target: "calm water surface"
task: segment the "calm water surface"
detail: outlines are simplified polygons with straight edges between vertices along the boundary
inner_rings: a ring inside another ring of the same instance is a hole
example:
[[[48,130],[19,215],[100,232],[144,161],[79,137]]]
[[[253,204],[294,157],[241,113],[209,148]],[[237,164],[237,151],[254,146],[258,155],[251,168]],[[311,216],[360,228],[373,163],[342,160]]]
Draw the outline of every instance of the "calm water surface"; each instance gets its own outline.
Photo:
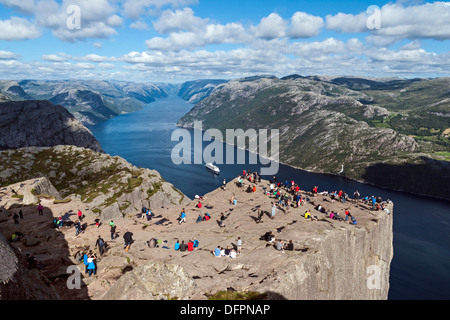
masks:
[[[320,190],[344,190],[351,196],[356,189],[363,195],[378,195],[385,199],[391,199],[394,203],[394,256],[391,266],[389,299],[450,299],[450,235],[450,202],[398,192],[363,184],[337,176],[311,173],[281,165],[276,176],[280,180],[293,179],[306,191],[318,184]],[[224,178],[228,181],[240,174],[243,169],[259,171],[261,166],[257,164],[220,164],[220,175],[211,174],[202,164],[172,164],[171,153],[173,148],[180,141],[171,141],[172,132],[176,129],[176,122],[194,106],[175,96],[149,103],[143,110],[118,116],[90,128],[94,135],[100,142],[105,152],[109,154],[121,156],[134,165],[157,170],[165,180],[170,182],[192,199],[196,194],[202,195],[220,186]],[[207,146],[210,142],[203,142],[203,147]]]

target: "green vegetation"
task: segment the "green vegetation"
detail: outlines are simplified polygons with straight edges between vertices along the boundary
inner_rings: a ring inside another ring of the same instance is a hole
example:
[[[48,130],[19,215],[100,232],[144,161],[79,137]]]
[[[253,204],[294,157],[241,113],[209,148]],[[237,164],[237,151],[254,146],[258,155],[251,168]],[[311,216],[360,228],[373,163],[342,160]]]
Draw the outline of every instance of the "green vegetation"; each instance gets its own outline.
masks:
[[[158,192],[162,186],[162,182],[156,182],[158,183],[153,183],[152,186],[154,188],[149,188],[147,191],[148,196],[147,200],[148,199]]]
[[[434,158],[438,160],[450,161],[450,152],[435,152],[437,153],[430,155]]]
[[[118,157],[112,157],[86,149],[69,146],[62,148],[42,148],[34,154],[25,156],[24,150],[9,150],[0,152],[0,161],[4,164],[2,170],[8,169],[15,173],[0,180],[0,184],[6,185],[42,176],[46,176],[63,197],[72,194],[79,194],[83,202],[89,203],[101,195],[107,196],[102,206],[108,206],[116,202],[122,195],[130,193],[143,184],[144,179],[158,180],[153,183],[153,189],[147,191],[150,198],[162,187],[162,181],[156,174],[144,174],[147,169],[140,169],[121,164]],[[125,210],[131,206],[130,202],[119,203],[120,210]],[[40,197],[50,197],[46,195],[36,195]],[[57,202],[65,202],[71,200],[60,200]],[[31,193],[37,194],[34,188]],[[49,171],[54,173],[49,177]],[[10,159],[15,159],[14,163]]]
[[[71,202],[72,199],[68,199],[56,200],[56,198],[53,202],[53,204],[58,204],[67,203]]]
[[[208,300],[263,300],[267,298],[267,294],[265,293],[260,293],[252,291],[247,292],[227,291],[220,291],[215,294],[210,296],[208,296]]]

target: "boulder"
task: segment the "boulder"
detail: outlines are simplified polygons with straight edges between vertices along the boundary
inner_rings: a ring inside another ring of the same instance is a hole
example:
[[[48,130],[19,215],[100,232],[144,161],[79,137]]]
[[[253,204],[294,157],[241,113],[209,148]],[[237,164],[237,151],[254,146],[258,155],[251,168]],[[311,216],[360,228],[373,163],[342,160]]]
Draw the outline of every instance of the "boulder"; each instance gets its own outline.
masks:
[[[110,289],[103,297],[104,300],[152,300],[187,299],[192,293],[195,287],[195,283],[181,266],[172,264],[153,263],[149,263],[136,268],[122,276]]]

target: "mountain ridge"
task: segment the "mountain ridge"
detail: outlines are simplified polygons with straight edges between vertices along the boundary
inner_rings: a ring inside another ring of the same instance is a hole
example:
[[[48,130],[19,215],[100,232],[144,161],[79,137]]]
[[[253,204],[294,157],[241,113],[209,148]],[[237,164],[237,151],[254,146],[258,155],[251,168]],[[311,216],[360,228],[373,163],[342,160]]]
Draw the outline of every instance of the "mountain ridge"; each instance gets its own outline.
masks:
[[[280,79],[275,77],[257,77],[233,80],[213,90],[209,96],[194,106],[176,125],[183,127],[192,127],[194,121],[202,121],[204,129],[217,128],[224,134],[226,129],[280,129],[280,146],[279,161],[304,170],[323,173],[339,174],[348,178],[393,189],[422,194],[446,199],[450,197],[444,190],[450,178],[447,168],[448,163],[440,160],[439,153],[450,150],[450,144],[443,134],[445,128],[450,127],[448,112],[449,103],[443,100],[449,93],[445,90],[447,78],[428,80],[424,79],[402,80],[401,88],[392,88],[379,82],[370,82],[378,87],[377,91],[367,89],[353,90],[341,84],[347,80],[337,77],[339,84],[308,77],[293,76]],[[402,178],[381,180],[373,172],[373,168],[380,168],[380,165],[386,165],[384,172],[390,167],[390,174]],[[395,93],[412,101],[415,93],[420,92],[422,99],[411,107],[404,106],[400,98],[391,98]],[[424,177],[434,178],[435,186],[430,190],[424,190],[422,186]],[[417,123],[426,126],[426,121],[421,121],[429,112],[430,126],[435,126],[427,129],[417,128]],[[422,107],[420,101],[439,101],[437,107]],[[417,181],[396,173],[403,166]],[[385,103],[384,93],[390,98],[389,103]],[[411,170],[408,165],[421,169],[419,171]],[[355,78],[348,78],[353,83],[360,81]],[[419,137],[411,133],[428,135]],[[398,85],[398,80],[392,80]]]

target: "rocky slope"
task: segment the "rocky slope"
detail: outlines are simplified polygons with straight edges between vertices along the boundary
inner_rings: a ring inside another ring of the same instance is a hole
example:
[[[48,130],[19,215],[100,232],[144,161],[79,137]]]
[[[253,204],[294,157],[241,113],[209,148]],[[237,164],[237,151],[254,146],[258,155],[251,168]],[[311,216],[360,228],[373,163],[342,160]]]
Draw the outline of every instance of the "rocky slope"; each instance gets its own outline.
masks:
[[[187,101],[194,104],[199,102],[209,96],[212,91],[218,86],[229,81],[223,80],[205,79],[207,80],[202,80],[188,81],[182,84],[178,92],[178,96]]]
[[[0,266],[2,271],[0,273],[0,300],[56,300],[61,298],[48,279],[40,273],[37,269],[29,270],[25,267],[24,258],[20,253],[17,254],[2,234],[0,234]]]
[[[268,217],[273,198],[268,196],[263,191],[268,188],[268,181],[263,181],[257,185],[255,194],[246,192],[245,187],[237,188],[235,180],[228,182],[226,190],[218,189],[206,194],[202,209],[196,208],[197,200],[177,205],[171,204],[164,207],[152,206],[153,218],[149,221],[142,219],[139,210],[114,219],[120,237],[110,242],[109,227],[106,222],[97,228],[94,221],[99,215],[90,209],[89,204],[76,197],[70,202],[55,202],[52,197],[41,197],[45,209],[43,217],[36,214],[36,206],[22,206],[9,187],[1,189],[0,206],[16,201],[17,205],[9,208],[9,216],[0,221],[0,230],[7,238],[18,228],[27,237],[10,245],[21,255],[28,253],[36,256],[41,265],[41,273],[56,290],[62,299],[148,300],[163,299],[204,300],[220,291],[259,292],[264,299],[387,299],[390,263],[393,255],[392,236],[393,206],[388,204],[390,214],[384,211],[372,211],[366,204],[342,203],[335,202],[327,195],[312,197],[302,191],[307,200],[303,206],[288,209],[279,207],[274,219]],[[85,213],[86,232],[76,236],[73,228],[51,228],[52,217],[67,216],[73,219],[79,208]],[[84,265],[75,259],[75,254],[81,250],[92,250],[98,254],[97,275],[90,277],[84,273]],[[319,203],[328,210],[342,213],[347,207],[358,221],[357,225],[330,219],[328,215],[314,210]],[[218,246],[234,248],[238,237],[242,239],[242,253],[235,258],[225,257],[215,258],[210,251]],[[260,237],[269,231],[274,232],[276,240],[293,241],[294,250],[282,252],[276,250],[274,246]],[[69,289],[66,282],[68,278],[67,267],[77,265],[81,273],[81,288]],[[172,249],[176,241],[195,239],[199,240],[199,247],[192,251],[179,252]],[[102,257],[94,244],[99,234],[108,242],[108,249]],[[122,236],[127,230],[133,233],[134,242],[128,252],[124,251]],[[24,216],[19,225],[14,224],[10,216],[19,210],[23,210]],[[187,222],[179,225],[177,219],[182,208],[186,208]],[[146,242],[153,237],[161,241],[157,248],[149,248]],[[197,216],[203,216],[207,211],[213,217],[208,221],[196,222]],[[312,221],[303,217],[305,210],[310,210],[317,220]],[[255,221],[258,208],[263,210],[262,224]],[[218,225],[221,211],[227,216],[223,228]],[[228,201],[234,194],[239,202],[234,206]]]
[[[2,133],[0,137],[0,150],[34,146],[48,147],[63,144],[90,148],[97,151],[102,151],[100,144],[94,137],[90,131],[77,120],[63,106],[54,105],[49,101],[30,100],[26,101],[12,101],[0,103],[0,129]]]
[[[0,92],[10,100],[17,101],[38,99],[36,100],[49,100],[54,103],[65,107],[81,122],[86,125],[91,125],[108,119],[119,114],[140,110],[146,104],[152,102],[159,98],[167,97],[168,93],[174,86],[163,84],[123,82],[115,81],[85,80],[87,81],[75,80],[28,80],[16,81],[0,80]]]
[[[50,148],[39,148],[35,147],[12,150],[7,150],[0,152],[0,185],[8,185],[27,180],[34,181],[39,178],[44,177],[48,179],[58,192],[61,198],[68,199],[80,198],[93,212],[98,214],[104,220],[124,216],[142,208],[152,206],[158,207],[170,204],[183,204],[190,200],[172,185],[164,180],[157,171],[135,167],[122,158],[94,151],[90,149],[62,145]],[[27,191],[32,191],[23,187],[24,193],[16,192],[23,196],[23,200],[29,196]],[[39,192],[33,183],[34,192]],[[58,196],[52,192],[51,196]],[[43,194],[49,194],[45,190]],[[12,205],[7,205],[7,209]],[[25,204],[33,204],[29,202]]]
[[[203,121],[203,129],[218,128],[225,135],[225,129],[279,129],[279,161],[289,165],[311,171],[338,174],[357,180],[372,183],[390,188],[449,199],[449,194],[443,190],[450,180],[450,174],[447,169],[448,163],[436,161],[431,166],[429,161],[436,150],[446,151],[446,146],[413,138],[386,123],[380,123],[381,119],[392,119],[395,115],[384,105],[365,102],[373,100],[371,92],[364,90],[359,91],[353,90],[344,85],[318,79],[291,76],[280,79],[273,77],[255,77],[231,81],[216,88],[209,97],[200,102],[177,123],[181,127],[192,127],[195,120]],[[393,177],[380,183],[381,177],[372,172],[381,165],[386,165],[385,173]],[[435,183],[431,191],[420,187],[423,176],[433,177]],[[413,174],[411,179],[398,175],[398,169],[410,165],[415,169],[407,171]],[[409,181],[417,181],[412,186]]]

